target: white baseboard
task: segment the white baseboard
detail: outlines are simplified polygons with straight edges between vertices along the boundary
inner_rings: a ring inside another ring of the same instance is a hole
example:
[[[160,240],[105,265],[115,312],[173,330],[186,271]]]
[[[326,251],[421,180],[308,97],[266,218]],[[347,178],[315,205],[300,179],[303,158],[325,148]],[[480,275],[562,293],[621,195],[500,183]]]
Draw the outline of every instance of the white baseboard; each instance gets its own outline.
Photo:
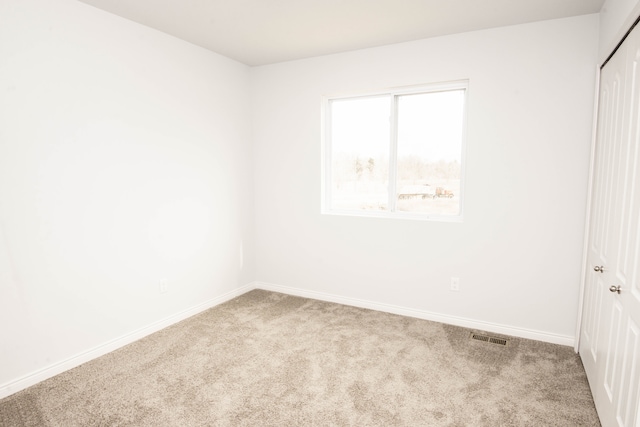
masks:
[[[254,289],[261,289],[325,301],[369,309],[449,324],[482,331],[491,332],[563,345],[573,346],[575,339],[572,337],[525,329],[425,311],[320,292],[260,282],[253,282],[244,286],[202,303],[88,350],[63,361],[51,365],[15,380],[0,385],[0,399],[8,396],[82,364],[90,361],[201,312],[232,299]]]
[[[68,370],[106,354],[169,326],[243,294],[256,288],[255,282],[244,286],[207,301],[136,330],[57,363],[51,365],[15,380],[0,385],[0,399],[8,396]]]
[[[369,309],[453,325],[486,332],[490,332],[556,344],[570,346],[574,345],[575,337],[567,336],[545,332],[480,321],[461,317],[445,315],[437,313],[370,301],[296,288],[261,282],[254,282],[255,288],[330,302]]]

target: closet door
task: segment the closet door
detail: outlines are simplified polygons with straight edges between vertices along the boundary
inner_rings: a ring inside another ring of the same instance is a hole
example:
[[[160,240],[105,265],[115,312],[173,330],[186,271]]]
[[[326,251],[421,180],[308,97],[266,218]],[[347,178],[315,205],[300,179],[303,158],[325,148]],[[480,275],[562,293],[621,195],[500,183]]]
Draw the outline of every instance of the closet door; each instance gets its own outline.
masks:
[[[594,182],[592,200],[583,321],[581,331],[580,352],[603,426],[640,427],[639,394],[640,377],[640,29],[636,28],[602,70],[599,97],[598,130],[594,163]]]

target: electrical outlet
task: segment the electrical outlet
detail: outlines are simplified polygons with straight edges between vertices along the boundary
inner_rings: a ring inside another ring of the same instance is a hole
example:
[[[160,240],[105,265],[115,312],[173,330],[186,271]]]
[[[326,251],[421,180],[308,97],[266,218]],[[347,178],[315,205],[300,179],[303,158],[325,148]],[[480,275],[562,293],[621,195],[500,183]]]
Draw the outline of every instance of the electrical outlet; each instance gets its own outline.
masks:
[[[460,279],[457,277],[451,277],[450,290],[452,291],[456,291],[456,292],[460,290],[459,285],[460,283]]]
[[[161,293],[162,294],[167,292],[168,290],[168,283],[167,279],[161,279],[159,282],[159,293]]]

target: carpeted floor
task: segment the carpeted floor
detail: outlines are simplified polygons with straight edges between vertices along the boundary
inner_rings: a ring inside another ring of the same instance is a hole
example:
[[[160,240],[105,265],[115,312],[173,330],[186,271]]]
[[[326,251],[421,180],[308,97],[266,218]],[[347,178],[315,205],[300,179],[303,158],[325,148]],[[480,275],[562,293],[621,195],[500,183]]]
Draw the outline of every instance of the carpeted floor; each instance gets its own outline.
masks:
[[[470,339],[470,330],[417,319],[275,293],[255,290],[86,364],[0,400],[0,426],[417,426],[600,426],[580,359],[571,348],[510,337],[506,346]]]

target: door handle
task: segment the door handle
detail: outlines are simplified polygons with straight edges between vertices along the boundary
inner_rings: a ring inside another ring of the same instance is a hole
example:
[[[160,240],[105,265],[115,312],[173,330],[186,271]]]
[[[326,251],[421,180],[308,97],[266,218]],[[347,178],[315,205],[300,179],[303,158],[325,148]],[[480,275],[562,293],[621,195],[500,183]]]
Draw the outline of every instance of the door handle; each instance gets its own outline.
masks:
[[[595,266],[594,269],[594,271],[604,273],[604,270],[605,272],[604,266]]]
[[[611,293],[616,293],[620,294],[621,292],[621,286],[611,285],[609,289]]]

